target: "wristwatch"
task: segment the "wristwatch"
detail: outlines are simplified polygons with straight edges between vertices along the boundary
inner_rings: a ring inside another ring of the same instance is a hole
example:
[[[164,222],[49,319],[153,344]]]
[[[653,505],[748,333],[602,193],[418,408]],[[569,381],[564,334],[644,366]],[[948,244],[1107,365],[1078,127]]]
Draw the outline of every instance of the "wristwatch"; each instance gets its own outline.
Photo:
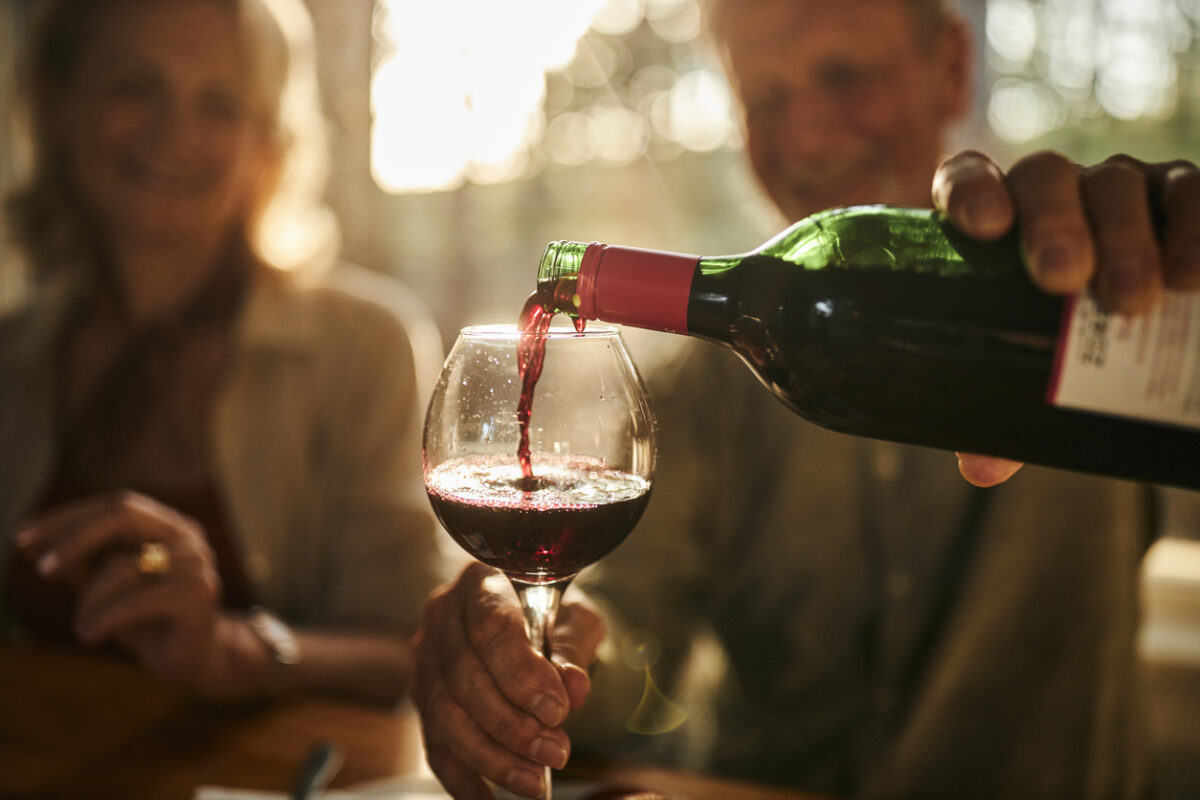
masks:
[[[300,648],[294,633],[286,624],[261,606],[253,606],[247,611],[246,620],[252,632],[268,650],[274,664],[273,688],[278,689],[287,670],[301,660]]]

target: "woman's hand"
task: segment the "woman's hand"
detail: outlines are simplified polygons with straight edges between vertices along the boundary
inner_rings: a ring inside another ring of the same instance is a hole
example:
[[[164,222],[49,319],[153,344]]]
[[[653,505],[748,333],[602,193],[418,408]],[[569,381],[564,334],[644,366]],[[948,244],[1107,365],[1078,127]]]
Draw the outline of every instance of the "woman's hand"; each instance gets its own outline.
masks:
[[[1039,152],[1017,161],[1006,176],[986,155],[967,150],[948,159],[938,168],[933,185],[933,204],[966,234],[985,240],[997,238],[1019,223],[1022,252],[1034,283],[1049,294],[1072,294],[1093,285],[1099,301],[1118,314],[1137,315],[1151,310],[1165,288],[1200,291],[1200,169],[1185,160],[1151,165],[1120,154],[1094,166],[1082,167],[1054,152]],[[1022,466],[1016,461],[959,453],[960,471],[970,483],[988,487],[1006,480]],[[1156,235],[1156,220],[1162,224],[1161,246]]]
[[[114,641],[127,649],[156,677],[214,699],[244,696],[270,681],[269,656],[242,620],[226,617],[220,610],[221,585],[212,551],[199,524],[146,496],[128,491],[91,497],[60,507],[34,520],[18,534],[17,543],[30,554],[44,578],[64,580],[77,589],[75,628],[80,641],[91,646]]]
[[[591,688],[585,668],[593,662],[605,631],[600,615],[579,601],[561,605],[553,635],[553,664],[534,651],[526,636],[521,608],[506,578],[480,563],[467,566],[456,580],[434,592],[426,606],[422,627],[413,640],[418,663],[414,694],[421,716],[429,765],[447,790],[457,799],[493,797],[482,778],[488,779],[524,797],[542,796],[544,766],[561,768],[566,764],[571,743],[561,727],[571,709],[581,706]]]

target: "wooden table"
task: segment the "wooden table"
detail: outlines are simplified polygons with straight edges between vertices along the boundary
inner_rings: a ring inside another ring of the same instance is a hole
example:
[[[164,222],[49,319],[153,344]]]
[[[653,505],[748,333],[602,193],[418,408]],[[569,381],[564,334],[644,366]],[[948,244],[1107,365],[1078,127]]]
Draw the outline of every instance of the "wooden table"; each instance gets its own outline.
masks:
[[[289,791],[300,762],[312,744],[323,739],[336,743],[345,753],[345,763],[332,785],[339,787],[422,772],[424,766],[415,714],[410,710],[395,712],[324,697],[298,697],[250,709],[214,709],[154,680],[128,662],[108,656],[0,645],[0,798],[75,800],[85,798],[120,798],[124,800],[191,800],[197,785],[219,785],[278,791]],[[609,766],[578,769],[578,773],[624,785],[653,788],[687,800],[814,800],[810,795],[653,768]]]
[[[295,698],[254,709],[213,709],[149,677],[131,663],[107,656],[0,646],[0,796],[38,798],[155,798],[189,800],[198,784],[215,784],[287,791],[309,746],[322,739],[336,741],[348,755],[336,782],[344,785],[415,771],[421,762],[419,734],[411,719],[376,708],[316,697]]]

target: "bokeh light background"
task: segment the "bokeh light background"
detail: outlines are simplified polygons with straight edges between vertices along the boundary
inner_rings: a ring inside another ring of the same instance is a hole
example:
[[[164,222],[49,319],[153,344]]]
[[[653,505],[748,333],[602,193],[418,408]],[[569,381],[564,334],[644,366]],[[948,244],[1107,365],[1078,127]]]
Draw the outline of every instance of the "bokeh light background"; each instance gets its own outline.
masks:
[[[593,239],[696,252],[734,251],[749,247],[785,223],[759,193],[743,161],[737,103],[705,41],[699,0],[439,0],[375,0],[370,12],[371,60],[364,160],[371,180],[370,227],[348,226],[347,251],[418,286],[430,301],[447,336],[466,322],[507,320],[532,286],[535,261],[545,241],[555,238]],[[1005,164],[1023,152],[1050,146],[1084,162],[1122,150],[1145,159],[1200,155],[1200,0],[967,0],[959,4],[975,30],[978,59],[976,111],[952,143],[985,149]]]
[[[307,0],[314,17],[333,158],[328,198],[342,224],[344,257],[403,279],[424,295],[446,339],[465,323],[509,321],[533,286],[536,261],[546,240],[567,238],[709,253],[740,251],[757,243],[786,224],[761,195],[744,162],[737,105],[701,30],[702,0]],[[1200,155],[1200,0],[958,0],[976,35],[977,87],[974,112],[950,144],[984,149],[1005,164],[1021,153],[1049,146],[1085,163],[1118,151],[1153,160]],[[0,0],[0,70],[12,62],[30,0]],[[0,147],[0,190],[12,183],[13,147]]]

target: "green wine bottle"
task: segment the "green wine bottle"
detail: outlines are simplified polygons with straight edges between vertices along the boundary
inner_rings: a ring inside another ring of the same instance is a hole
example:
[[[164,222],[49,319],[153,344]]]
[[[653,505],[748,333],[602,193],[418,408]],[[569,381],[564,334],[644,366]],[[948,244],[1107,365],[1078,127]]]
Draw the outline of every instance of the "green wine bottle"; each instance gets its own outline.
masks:
[[[846,433],[1167,484],[1200,487],[1200,297],[1170,292],[1157,313],[1134,321],[1106,314],[1087,294],[1063,299],[1035,289],[1020,262],[1014,234],[990,243],[971,241],[930,210],[861,206],[822,212],[799,222],[755,250],[740,255],[703,257],[596,244],[549,243],[539,266],[537,301],[549,312],[690,335],[731,347],[778,398],[807,420]]]

